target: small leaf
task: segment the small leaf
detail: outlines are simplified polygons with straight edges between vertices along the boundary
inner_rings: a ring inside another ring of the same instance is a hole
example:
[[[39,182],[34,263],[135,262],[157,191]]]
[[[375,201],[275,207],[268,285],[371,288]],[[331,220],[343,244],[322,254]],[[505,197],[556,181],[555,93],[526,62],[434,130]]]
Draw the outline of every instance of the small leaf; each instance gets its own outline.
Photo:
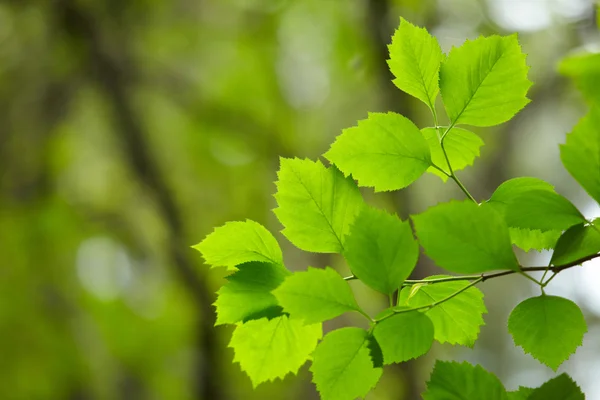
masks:
[[[440,71],[440,88],[447,114],[453,124],[465,124],[477,126],[492,126],[508,121],[530,101],[526,96],[531,83],[527,77],[528,68],[516,35],[502,37],[494,35],[489,37],[481,37],[473,41],[468,40],[461,46],[451,50],[446,61],[442,63]]]
[[[600,93],[596,88],[600,86],[600,53],[594,53],[584,52],[579,54],[575,54],[564,58],[559,65],[559,72],[573,79],[578,89],[583,95],[586,101],[593,103],[600,104]]]
[[[392,113],[370,113],[368,119],[359,121],[357,126],[345,129],[324,156],[347,175],[351,174],[358,182],[360,186],[374,187],[376,192],[401,189],[409,185],[422,175],[431,164],[430,151],[426,141],[414,123],[400,114]]]
[[[553,230],[545,231],[520,228],[515,228],[511,227],[509,230],[512,243],[526,252],[533,250],[540,251],[553,249],[562,233],[561,231]]]
[[[589,225],[579,224],[568,229],[559,239],[551,260],[551,265],[565,265],[595,254],[600,253],[600,233],[599,228],[595,224]]]
[[[234,269],[236,265],[253,261],[274,263],[283,265],[282,254],[279,246],[276,240],[268,230],[257,222],[250,220],[244,222],[240,221],[229,222],[222,226],[217,228],[201,242],[193,247],[200,251],[206,262],[214,267],[219,266],[224,266]]]
[[[521,346],[525,352],[530,354],[544,364],[555,370],[581,345],[584,334],[587,330],[583,314],[576,304],[567,299],[555,296],[542,295],[542,296],[530,298],[522,302],[511,312],[508,322],[508,328],[513,337],[515,344]]]
[[[374,329],[373,334],[382,351],[383,355],[384,364],[400,363],[420,356],[428,352],[433,342],[434,336],[434,327],[431,321],[425,314],[418,311],[412,311],[397,314],[387,318],[376,324]]]
[[[508,180],[502,183],[494,192],[488,202],[489,203],[495,203],[506,204],[510,203],[518,196],[534,190],[544,190],[554,192],[554,187],[549,183],[537,178],[529,177],[521,177]]]
[[[290,319],[284,315],[270,320],[266,319],[253,320],[237,326],[232,336],[230,345],[235,351],[234,362],[239,362],[242,370],[246,372],[250,378],[254,387],[263,382],[285,377],[290,372],[295,374],[306,361],[315,348],[322,335],[322,329],[321,324],[305,325],[299,320]]]
[[[533,391],[527,399],[528,400],[585,400],[585,397],[581,390],[577,385],[568,375],[564,373],[548,381],[538,388]]]
[[[499,269],[519,270],[519,266],[511,246],[508,228],[499,214],[490,208],[481,206],[469,201],[459,202],[453,201],[435,206],[420,214],[411,217],[420,243],[425,250],[426,254],[440,266],[450,271],[461,273],[476,273]]]
[[[291,159],[281,158],[281,166],[278,175],[276,199],[279,206],[274,211],[279,220],[285,228],[282,232],[294,245],[303,250],[320,253],[338,253],[342,251],[345,237],[354,218],[364,203],[360,193],[352,179],[344,177],[342,173],[334,167],[327,168],[319,161],[313,162],[309,160]]]
[[[414,237],[408,221],[402,221],[394,215],[388,214],[384,211],[368,207],[365,207],[357,217],[352,226],[346,242],[346,248],[344,255],[353,273],[363,282],[372,288],[385,294],[390,294],[396,291],[411,273],[416,265],[419,254],[419,246]]]
[[[376,368],[371,357],[369,348],[370,342],[367,332],[359,328],[349,327],[332,331],[325,336],[313,354],[313,362],[310,369],[313,375],[313,380],[323,400],[353,400],[359,397],[363,397],[376,385],[382,374],[382,368]]]
[[[452,399],[461,400],[508,400],[508,396],[500,380],[494,375],[488,372],[478,365],[473,366],[465,362],[461,363],[437,361],[427,386],[427,390],[423,395],[423,400],[448,400]]]
[[[306,272],[297,272],[287,278],[273,293],[285,311],[289,313],[292,318],[301,318],[308,324],[319,322],[334,318],[348,311],[357,311],[359,307],[347,282],[332,268],[318,269],[309,267]]]
[[[390,55],[388,62],[391,71],[396,78],[392,81],[398,88],[422,101],[433,110],[438,92],[439,70],[443,54],[437,40],[428,33],[427,29],[416,27],[401,17],[401,23],[392,38],[392,43],[388,46]]]

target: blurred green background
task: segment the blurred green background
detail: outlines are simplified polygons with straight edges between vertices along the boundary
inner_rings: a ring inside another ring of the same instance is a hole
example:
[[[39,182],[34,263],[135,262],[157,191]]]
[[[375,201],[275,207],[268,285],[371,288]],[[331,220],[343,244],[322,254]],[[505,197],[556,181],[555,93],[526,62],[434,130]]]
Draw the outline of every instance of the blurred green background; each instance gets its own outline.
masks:
[[[0,11],[0,399],[174,399],[318,399],[306,365],[297,376],[253,389],[249,380],[232,361],[234,353],[227,346],[232,329],[214,326],[214,293],[223,282],[224,270],[209,270],[191,247],[224,222],[252,218],[276,232],[281,228],[271,211],[279,156],[316,158],[326,150],[335,136],[371,111],[399,111],[423,127],[432,124],[426,107],[394,88],[386,64],[388,42],[401,16],[437,35],[444,50],[479,35],[519,33],[530,67],[532,103],[512,121],[495,128],[475,130],[487,142],[475,166],[459,174],[476,198],[485,199],[502,180],[521,175],[545,178],[591,217],[600,213],[560,164],[558,145],[586,108],[572,84],[557,73],[557,64],[565,55],[599,45],[593,1],[589,0],[89,0],[3,0]],[[369,400],[418,399],[436,358],[474,361],[500,376],[508,388],[538,385],[555,374],[513,346],[505,325],[509,310],[534,291],[526,280],[506,278],[482,285],[489,310],[480,339],[473,349],[436,345],[426,358],[388,369]],[[600,398],[600,265],[566,271],[547,290],[573,299],[583,307],[590,328],[583,345],[560,370],[570,372],[591,400]],[[463,197],[456,187],[427,175],[409,189],[391,194],[363,193],[370,203],[406,216],[439,202]],[[294,249],[280,233],[276,233],[290,269],[330,265],[347,270],[338,256],[307,254]],[[358,301],[371,313],[383,308],[386,300],[356,284]],[[548,262],[548,253],[518,254],[529,266]],[[440,271],[423,257],[414,275],[419,278]],[[326,324],[326,329],[354,322],[350,315]]]

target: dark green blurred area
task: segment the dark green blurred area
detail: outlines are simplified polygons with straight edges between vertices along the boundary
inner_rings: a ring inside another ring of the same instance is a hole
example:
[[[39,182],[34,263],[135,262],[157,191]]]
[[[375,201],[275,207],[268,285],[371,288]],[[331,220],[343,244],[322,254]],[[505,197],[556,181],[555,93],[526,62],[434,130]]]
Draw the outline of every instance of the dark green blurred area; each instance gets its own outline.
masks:
[[[401,16],[430,30],[446,50],[480,34],[520,32],[520,40],[529,57],[532,102],[513,122],[479,131],[486,143],[480,161],[460,175],[479,200],[487,197],[500,182],[520,174],[549,180],[585,211],[588,199],[559,163],[558,145],[585,109],[579,93],[555,71],[557,63],[567,54],[599,41],[592,1],[410,0],[104,0],[4,0],[0,10],[0,399],[318,399],[306,366],[294,377],[253,389],[227,347],[231,329],[214,326],[214,296],[226,271],[208,269],[191,246],[225,221],[251,218],[277,232],[281,228],[271,212],[279,157],[319,157],[342,129],[366,117],[368,111],[398,111],[425,127],[432,123],[425,107],[394,88],[386,64],[386,46]],[[509,388],[519,384],[537,385],[552,374],[513,347],[506,331],[506,314],[532,290],[525,282],[507,279],[500,287],[484,286],[489,310],[481,339],[473,350],[438,346],[425,359],[388,369],[370,399],[415,399],[422,389],[435,358],[461,358],[480,363],[503,378]],[[438,202],[463,197],[455,187],[429,175],[407,190],[391,194],[364,193],[369,202],[405,216]],[[584,300],[593,343],[567,363],[567,368],[592,400],[600,391],[588,368],[598,368],[598,309]],[[338,257],[301,253],[277,233],[289,269],[333,265],[342,271],[346,268]],[[366,289],[356,293],[360,303],[373,314],[384,307],[385,299]],[[424,259],[415,273],[420,277],[440,271]],[[347,316],[325,327],[330,328],[356,322]],[[537,255],[520,255],[536,262]]]

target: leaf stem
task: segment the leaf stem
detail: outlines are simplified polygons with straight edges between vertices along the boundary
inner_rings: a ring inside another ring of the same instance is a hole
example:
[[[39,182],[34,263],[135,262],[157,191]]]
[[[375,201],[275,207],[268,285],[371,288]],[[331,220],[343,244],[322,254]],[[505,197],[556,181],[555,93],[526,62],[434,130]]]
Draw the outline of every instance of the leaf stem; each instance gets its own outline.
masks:
[[[447,152],[445,148],[444,140],[447,135],[454,126],[456,122],[453,122],[446,130],[442,135],[440,139],[440,145],[443,153],[450,172],[449,177],[450,178],[455,181],[455,182],[467,197],[471,200],[477,204],[479,204],[459,179],[456,175],[453,169],[448,156]]]

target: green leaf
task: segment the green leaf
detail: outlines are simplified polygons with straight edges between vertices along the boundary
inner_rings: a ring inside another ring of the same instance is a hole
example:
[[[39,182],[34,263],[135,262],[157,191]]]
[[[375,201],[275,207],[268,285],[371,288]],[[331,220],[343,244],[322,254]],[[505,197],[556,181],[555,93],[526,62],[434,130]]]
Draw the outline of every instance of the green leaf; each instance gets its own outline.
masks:
[[[403,362],[420,356],[428,352],[433,342],[434,336],[434,327],[431,321],[425,314],[418,311],[412,311],[397,314],[387,318],[376,324],[374,329],[373,334],[382,351],[384,364],[389,364]]]
[[[446,61],[442,63],[440,71],[440,88],[447,114],[453,124],[467,124],[477,126],[492,126],[508,121],[530,101],[526,96],[531,83],[527,77],[528,67],[525,60],[526,56],[522,52],[516,35],[503,37],[495,36],[481,37],[473,41],[468,40],[461,46],[451,50]]]
[[[516,391],[508,392],[508,400],[528,400],[530,395],[534,392],[535,388],[522,387],[518,387],[520,388]]]
[[[545,190],[532,190],[515,197],[511,203],[507,205],[505,212],[506,223],[511,227],[530,229],[535,229],[543,231],[558,230],[565,230],[572,226],[586,221],[579,211],[570,201],[558,194]]]
[[[401,189],[409,185],[422,175],[431,164],[429,147],[426,141],[414,123],[400,114],[392,113],[370,113],[368,119],[359,121],[357,126],[345,129],[337,138],[325,156],[329,160],[347,175],[351,174],[358,182],[360,186],[367,186],[374,187],[376,192]]]
[[[480,154],[480,149],[484,144],[483,140],[476,134],[467,130],[459,128],[453,128],[447,135],[444,140],[444,147],[453,170],[458,171],[472,165],[474,161]],[[437,129],[433,128],[426,128],[421,130],[429,145],[431,154],[432,163],[436,165],[449,174],[450,170],[442,149]],[[444,174],[434,167],[429,167],[427,172],[432,173],[440,177],[444,182],[448,179],[448,175]]]
[[[432,321],[434,328],[434,337],[437,342],[464,345],[472,348],[480,332],[480,327],[484,325],[483,314],[487,313],[483,298],[483,293],[477,288],[473,286],[450,299],[424,312]],[[398,303],[405,306],[414,307],[424,306],[446,298],[462,289],[471,282],[465,281],[451,281],[429,284],[415,285],[403,288],[400,293]],[[448,277],[441,275],[425,278],[428,280]]]
[[[266,319],[253,320],[237,326],[232,336],[229,347],[233,348],[235,352],[234,362],[239,362],[242,370],[246,372],[250,378],[254,387],[263,382],[285,377],[290,372],[295,374],[306,361],[315,348],[322,335],[322,324],[306,325],[300,320],[289,319],[285,314],[270,320]]]
[[[573,79],[578,89],[587,101],[593,103],[600,104],[600,93],[596,88],[600,86],[600,53],[590,53],[586,52],[567,57],[562,60],[559,66],[559,72]]]
[[[551,265],[563,265],[571,263],[589,256],[594,255],[600,252],[600,233],[599,229],[595,224],[589,225],[579,224],[568,229],[559,239],[551,260]]]
[[[270,292],[279,286],[290,273],[287,269],[278,264],[254,262],[250,262],[238,266],[239,270],[227,277],[228,283],[218,291],[218,297],[215,303],[217,314],[216,325],[239,322],[265,310],[278,306],[277,299]]]
[[[440,266],[450,271],[461,273],[476,273],[499,269],[519,270],[519,266],[511,246],[508,228],[498,213],[488,207],[480,206],[470,201],[457,202],[453,201],[432,207],[420,214],[411,217],[420,243],[425,250],[426,254]]]
[[[566,143],[560,146],[560,155],[564,166],[573,177],[587,192],[594,199],[600,203],[600,130],[598,129],[600,122],[600,107],[594,105],[585,117],[576,125],[571,133],[567,135]]]
[[[401,221],[397,216],[388,214],[384,211],[365,206],[352,225],[346,244],[344,255],[353,273],[363,282],[370,287],[385,294],[390,294],[396,291],[411,273],[416,265],[419,254],[419,246],[414,237],[408,221]]]
[[[508,396],[500,380],[494,375],[488,372],[478,365],[473,366],[465,362],[461,363],[437,361],[427,386],[427,390],[423,395],[423,400],[508,400]]]
[[[318,269],[309,267],[306,272],[297,272],[287,278],[282,285],[275,289],[273,293],[285,311],[289,313],[293,318],[299,317],[309,324],[323,321],[334,318],[348,311],[356,311],[360,309],[347,282],[332,268]]]
[[[282,232],[295,246],[306,251],[325,253],[338,253],[342,251],[345,237],[354,218],[364,203],[357,187],[351,178],[344,178],[342,173],[334,167],[327,168],[319,161],[281,158],[281,165],[278,175],[276,199],[279,206],[274,211],[279,220],[285,228]]]
[[[513,337],[515,344],[521,346],[526,353],[530,353],[536,359],[555,370],[581,345],[584,334],[587,330],[583,314],[576,304],[567,299],[555,296],[542,295],[542,296],[530,298],[522,302],[511,312],[508,322],[508,328]]]
[[[358,397],[363,397],[376,385],[382,374],[382,368],[375,368],[369,349],[370,341],[367,332],[359,328],[349,327],[332,331],[325,336],[313,354],[313,362],[310,369],[313,375],[313,381],[321,395],[322,400],[352,400]]]
[[[528,400],[585,400],[585,397],[581,390],[577,385],[568,375],[564,373],[548,381],[538,388],[533,391],[527,399]]]
[[[538,190],[544,190],[554,192],[554,187],[549,183],[537,178],[529,177],[521,177],[508,180],[502,183],[494,192],[488,202],[489,203],[497,203],[505,205],[511,203],[514,199],[514,198],[531,191]]]
[[[562,233],[561,231],[551,230],[543,232],[540,230],[535,230],[511,227],[509,230],[512,243],[523,250],[527,252],[532,249],[538,251],[553,249]]]
[[[428,33],[426,29],[414,26],[401,17],[401,23],[392,38],[392,43],[388,47],[390,55],[388,62],[390,70],[396,78],[392,81],[398,88],[422,101],[433,110],[438,92],[439,70],[443,54],[437,40]]]
[[[276,263],[277,264],[283,264],[282,255],[280,248],[276,240],[268,230],[257,222],[250,220],[244,222],[240,221],[229,222],[222,226],[217,228],[201,242],[193,247],[200,251],[206,262],[214,267],[219,266],[225,266],[233,269],[237,265],[252,261]]]

